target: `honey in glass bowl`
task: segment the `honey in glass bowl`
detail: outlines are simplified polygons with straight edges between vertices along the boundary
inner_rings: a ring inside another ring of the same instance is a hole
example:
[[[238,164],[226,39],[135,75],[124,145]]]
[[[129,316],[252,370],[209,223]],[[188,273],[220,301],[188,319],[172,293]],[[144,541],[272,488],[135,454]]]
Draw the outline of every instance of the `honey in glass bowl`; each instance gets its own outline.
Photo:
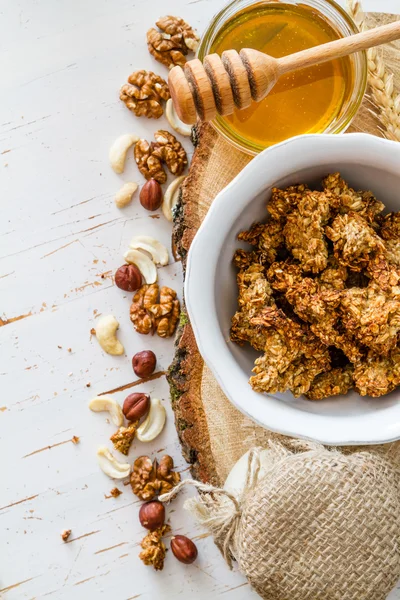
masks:
[[[344,106],[349,105],[354,89],[354,58],[345,57],[281,76],[268,96],[258,103],[253,102],[249,108],[242,110],[235,109],[234,114],[226,117],[218,116],[215,123],[218,130],[240,147],[254,153],[298,134],[323,132],[342,115]],[[220,53],[229,49],[254,48],[277,58],[343,37],[323,13],[306,3],[267,2],[253,2],[231,15],[224,21],[208,45],[207,53]],[[332,6],[331,0],[326,0],[326,4]]]

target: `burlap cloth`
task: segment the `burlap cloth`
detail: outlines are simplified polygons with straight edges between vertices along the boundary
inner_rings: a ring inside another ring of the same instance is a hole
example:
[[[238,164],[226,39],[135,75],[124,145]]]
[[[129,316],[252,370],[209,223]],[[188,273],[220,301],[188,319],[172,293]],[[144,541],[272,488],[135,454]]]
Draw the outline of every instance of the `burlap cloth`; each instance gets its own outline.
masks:
[[[168,376],[177,430],[185,458],[190,462],[193,478],[221,488],[232,467],[247,450],[256,446],[272,449],[275,461],[268,480],[262,479],[236,507],[234,500],[223,500],[223,517],[207,519],[208,510],[220,512],[213,500],[210,507],[191,507],[199,519],[210,529],[228,561],[233,556],[257,592],[267,600],[379,600],[384,598],[400,576],[398,478],[400,443],[362,449],[342,448],[339,452],[322,448],[297,454],[290,450],[292,440],[260,428],[234,408],[225,396],[199,354],[189,320],[183,312],[176,342],[176,354]],[[196,131],[196,148],[189,174],[182,188],[181,201],[175,222],[173,242],[182,258],[184,268],[190,245],[215,196],[244,168],[251,158],[232,147],[205,124]],[[367,132],[381,137],[379,122],[370,111],[371,105],[366,98],[350,130]],[[400,82],[400,63],[395,44],[383,48],[385,64]],[[368,27],[395,20],[395,15],[369,14]],[[226,502],[233,502],[232,514],[226,510]]]

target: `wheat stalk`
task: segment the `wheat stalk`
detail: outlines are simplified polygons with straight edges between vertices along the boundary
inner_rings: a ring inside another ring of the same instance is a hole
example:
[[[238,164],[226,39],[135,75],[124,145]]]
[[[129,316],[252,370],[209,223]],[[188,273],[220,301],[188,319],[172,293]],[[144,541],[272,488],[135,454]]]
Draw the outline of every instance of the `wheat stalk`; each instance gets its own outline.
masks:
[[[369,97],[373,104],[376,110],[370,110],[380,121],[383,127],[379,129],[386,138],[396,141],[400,141],[400,94],[396,94],[394,87],[394,77],[393,73],[388,72],[383,61],[382,54],[377,48],[371,48],[367,51],[368,63],[368,80],[370,91]],[[347,0],[348,11],[361,31],[367,30],[366,17],[362,7],[361,0]]]

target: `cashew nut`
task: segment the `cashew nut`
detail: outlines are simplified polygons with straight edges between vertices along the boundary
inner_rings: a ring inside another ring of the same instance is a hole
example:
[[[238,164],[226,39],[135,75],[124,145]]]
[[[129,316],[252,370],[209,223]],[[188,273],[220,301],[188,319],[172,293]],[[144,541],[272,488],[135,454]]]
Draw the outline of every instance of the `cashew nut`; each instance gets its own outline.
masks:
[[[100,345],[105,352],[112,355],[120,355],[124,354],[124,348],[121,342],[116,338],[116,332],[119,327],[119,324],[116,318],[112,315],[109,315],[100,317],[95,328],[96,337]]]
[[[120,189],[115,196],[115,203],[118,208],[122,208],[126,206],[131,203],[134,194],[138,188],[138,184],[134,182],[128,182],[123,185]]]
[[[129,249],[124,255],[124,259],[127,263],[136,265],[141,272],[143,277],[147,284],[154,284],[157,280],[157,270],[155,265],[153,261],[144,253],[134,249]]]
[[[167,189],[165,193],[163,202],[162,206],[162,210],[164,215],[168,221],[173,221],[173,210],[176,205],[178,201],[179,195],[179,190],[182,183],[186,176],[181,176],[173,180]]]
[[[136,143],[140,138],[132,134],[124,134],[117,138],[110,148],[109,155],[109,159],[112,167],[115,172],[119,174],[123,173],[125,166],[125,161],[127,153],[130,147]]]
[[[127,463],[121,463],[116,460],[107,447],[101,446],[97,451],[98,461],[99,465],[103,472],[111,478],[116,479],[123,479],[129,476],[131,469],[130,465]]]
[[[156,398],[152,398],[151,401],[150,410],[147,417],[137,430],[136,435],[137,439],[142,442],[149,442],[155,439],[160,434],[164,427],[166,419],[166,411],[160,400]]]
[[[114,424],[119,427],[123,424],[123,414],[122,410],[120,406],[114,399],[109,396],[98,396],[89,401],[89,409],[95,412],[109,411],[111,419]]]
[[[173,129],[179,133],[184,136],[191,136],[192,125],[188,125],[181,121],[176,113],[173,103],[172,99],[169,99],[166,104],[165,113],[167,119],[170,125]]]
[[[167,265],[169,261],[168,252],[165,246],[159,242],[155,239],[147,236],[137,236],[133,238],[130,244],[130,248],[135,249],[142,250],[150,254],[155,264],[159,264],[163,266]]]

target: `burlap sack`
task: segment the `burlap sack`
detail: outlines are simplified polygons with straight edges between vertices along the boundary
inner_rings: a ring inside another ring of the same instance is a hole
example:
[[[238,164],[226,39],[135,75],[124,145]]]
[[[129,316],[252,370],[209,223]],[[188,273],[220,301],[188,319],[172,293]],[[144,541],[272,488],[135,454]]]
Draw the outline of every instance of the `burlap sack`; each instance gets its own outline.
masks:
[[[349,450],[346,454],[335,449],[328,449],[318,444],[288,439],[285,443],[270,441],[268,445],[268,462],[265,474],[260,477],[259,450],[250,451],[246,485],[241,498],[236,498],[226,491],[194,480],[185,480],[171,492],[161,497],[164,502],[172,498],[183,485],[193,484],[200,490],[200,497],[187,500],[185,506],[211,533],[229,565],[233,558],[256,592],[265,600],[384,600],[400,576],[400,478],[398,446],[393,445],[390,450],[378,447]]]

